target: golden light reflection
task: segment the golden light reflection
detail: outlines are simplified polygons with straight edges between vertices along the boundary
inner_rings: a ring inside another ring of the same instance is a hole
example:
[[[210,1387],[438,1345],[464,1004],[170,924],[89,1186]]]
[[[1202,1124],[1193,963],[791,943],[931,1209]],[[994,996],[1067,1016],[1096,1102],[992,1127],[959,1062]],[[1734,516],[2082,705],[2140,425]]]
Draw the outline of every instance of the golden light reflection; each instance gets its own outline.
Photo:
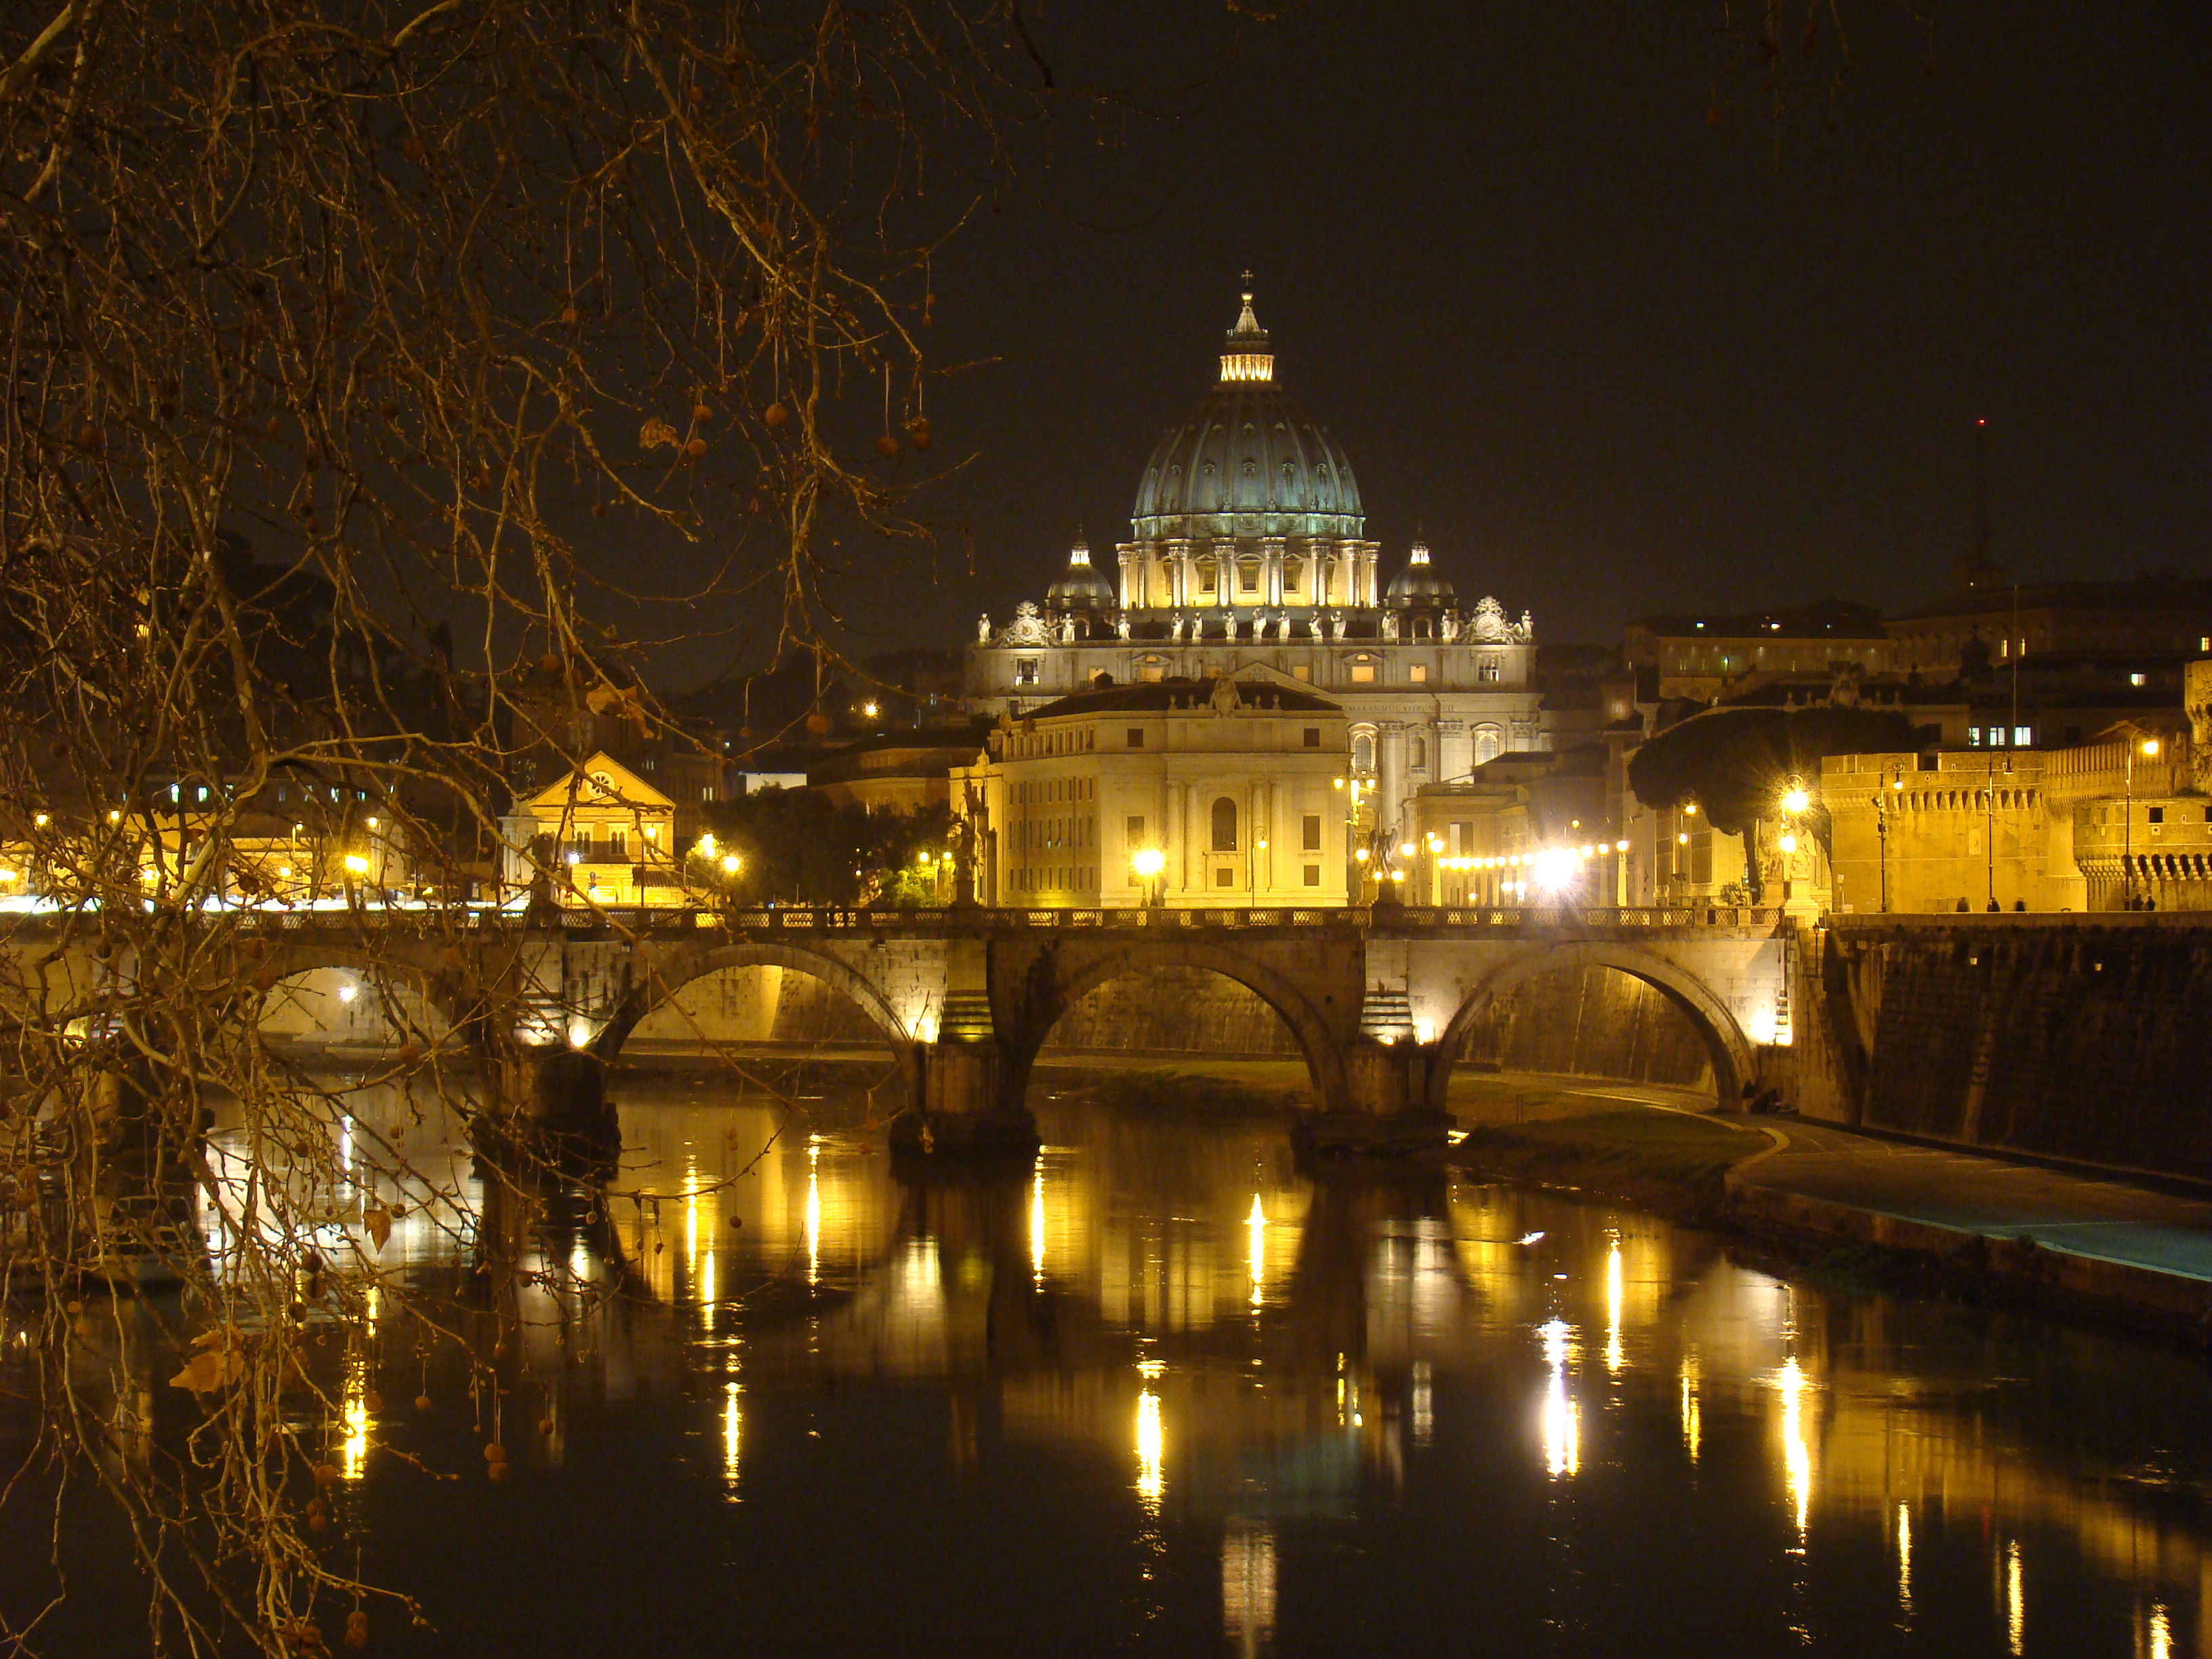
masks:
[[[2148,1613],[2143,1645],[2147,1659],[2174,1659],[2170,1617],[2167,1610],[2163,1605],[2154,1603]]]
[[[808,1282],[811,1286],[818,1284],[822,1211],[818,1175],[818,1147],[810,1145],[808,1151],[808,1184],[805,1213],[805,1240],[808,1261]]]
[[[1685,1355],[1680,1371],[1680,1417],[1683,1438],[1688,1456],[1693,1465],[1698,1461],[1701,1445],[1701,1423],[1700,1377],[1697,1356],[1692,1352]]]
[[[2006,1615],[2009,1653],[2016,1656],[2023,1654],[2025,1619],[2023,1574],[2020,1545],[2016,1540],[2008,1543],[2005,1582]]]
[[[1252,1659],[1270,1650],[1276,1618],[1276,1545],[1272,1531],[1233,1521],[1224,1531],[1222,1553],[1222,1597],[1224,1635],[1231,1652],[1241,1659]]]
[[[738,1381],[732,1379],[726,1382],[722,1423],[725,1482],[733,1494],[739,1480],[742,1433],[741,1387]]]
[[[1417,1446],[1429,1446],[1433,1437],[1432,1374],[1430,1361],[1416,1360],[1413,1367],[1412,1410],[1413,1437]]]
[[[1624,1285],[1624,1273],[1621,1246],[1616,1232],[1611,1238],[1607,1265],[1607,1338],[1605,1352],[1605,1362],[1609,1373],[1618,1374],[1624,1364],[1621,1335],[1621,1325]]]
[[[1552,1477],[1575,1476],[1579,1470],[1579,1407],[1569,1395],[1565,1386],[1572,1328],[1556,1317],[1541,1328],[1547,1362],[1550,1371],[1542,1420],[1547,1470]]]
[[[1255,1191],[1246,1224],[1249,1235],[1248,1263],[1250,1285],[1249,1301],[1255,1310],[1262,1305],[1266,1265],[1265,1258],[1267,1219],[1261,1195]]]
[[[1044,1200],[1044,1182],[1042,1157],[1039,1154],[1033,1177],[1030,1221],[1031,1266],[1034,1283],[1042,1287],[1046,1255],[1046,1218]]]
[[[349,1482],[360,1480],[364,1473],[371,1423],[366,1401],[367,1361],[357,1354],[349,1358],[342,1399],[342,1419],[344,1433],[339,1463],[341,1476]]]
[[[1164,1495],[1164,1436],[1159,1396],[1148,1387],[1140,1391],[1137,1408],[1135,1441],[1139,1470],[1135,1490],[1148,1509],[1156,1512]]]
[[[1896,1530],[1899,1568],[1898,1591],[1900,1615],[1909,1620],[1912,1613],[1911,1557],[1912,1546],[1910,1509],[1907,1504],[1900,1501],[1897,1506],[1897,1522]]]
[[[1795,1355],[1788,1358],[1777,1376],[1776,1385],[1783,1399],[1783,1432],[1787,1484],[1802,1547],[1808,1520],[1811,1480],[1809,1451],[1804,1432],[1802,1400],[1807,1382]]]

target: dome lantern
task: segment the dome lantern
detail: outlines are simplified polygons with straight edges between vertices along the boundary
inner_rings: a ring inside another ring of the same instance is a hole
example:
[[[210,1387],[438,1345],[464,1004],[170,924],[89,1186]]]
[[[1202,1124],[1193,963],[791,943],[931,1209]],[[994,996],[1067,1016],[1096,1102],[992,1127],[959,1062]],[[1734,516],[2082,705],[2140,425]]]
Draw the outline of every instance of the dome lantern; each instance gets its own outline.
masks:
[[[1245,287],[1241,295],[1242,308],[1237,324],[1225,336],[1221,362],[1220,381],[1272,381],[1274,365],[1267,333],[1258,323],[1253,307],[1250,271],[1244,272]]]

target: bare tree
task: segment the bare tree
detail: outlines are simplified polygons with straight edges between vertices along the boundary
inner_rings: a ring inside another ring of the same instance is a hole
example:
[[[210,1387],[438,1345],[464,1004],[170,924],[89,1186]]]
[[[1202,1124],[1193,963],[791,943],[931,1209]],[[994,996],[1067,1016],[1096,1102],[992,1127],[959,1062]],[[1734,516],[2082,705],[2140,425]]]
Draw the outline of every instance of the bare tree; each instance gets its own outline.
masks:
[[[277,976],[271,914],[336,905],[392,1027],[378,1081],[429,1100],[475,1090],[422,1012],[434,1002],[479,1036],[500,1018],[470,943],[469,866],[493,846],[519,755],[562,735],[508,695],[519,657],[577,693],[630,680],[622,651],[594,622],[623,592],[615,546],[700,549],[694,590],[652,593],[689,628],[708,596],[811,651],[829,648],[818,544],[829,523],[895,524],[894,458],[930,446],[923,351],[932,258],[1045,76],[1009,6],[599,0],[568,3],[70,0],[50,15],[0,21],[0,317],[6,323],[0,499],[0,848],[46,897],[9,929],[0,998],[0,1266],[37,1313],[26,1368],[56,1480],[93,1480],[123,1503],[152,1585],[152,1646],[208,1653],[240,1631],[270,1654],[367,1642],[376,1597],[331,1541],[329,1443],[379,1374],[374,1321],[466,1349],[472,1378],[518,1362],[514,1294],[447,1300],[410,1291],[377,1261],[393,1218],[412,1203],[496,1256],[512,1217],[469,1212],[451,1170],[418,1167],[399,1134],[354,1134],[347,1106],[269,1047],[258,1022]],[[320,867],[366,836],[411,862],[406,936],[451,945],[428,993],[373,955],[398,927],[381,873]],[[180,1325],[83,1287],[130,1271],[182,1279]],[[217,1165],[203,1133],[213,1099],[228,1102],[241,1161]],[[195,1414],[181,1433],[155,1432],[170,1373]],[[270,815],[299,822],[266,845],[252,826]]]

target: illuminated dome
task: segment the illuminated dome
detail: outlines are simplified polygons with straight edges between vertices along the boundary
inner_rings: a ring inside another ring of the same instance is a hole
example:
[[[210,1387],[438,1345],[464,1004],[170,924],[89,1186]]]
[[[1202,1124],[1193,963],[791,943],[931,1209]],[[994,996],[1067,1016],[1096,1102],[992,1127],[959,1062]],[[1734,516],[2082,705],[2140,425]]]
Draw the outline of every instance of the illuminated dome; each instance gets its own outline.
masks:
[[[1113,610],[1117,600],[1114,586],[1091,565],[1088,544],[1079,539],[1071,549],[1067,568],[1047,589],[1047,605],[1054,611]]]
[[[1431,563],[1429,548],[1424,544],[1415,543],[1411,550],[1407,564],[1388,586],[1386,602],[1395,608],[1408,608],[1422,605],[1449,605],[1455,600],[1455,586]]]
[[[1273,360],[1247,292],[1237,325],[1225,337],[1219,380],[1188,419],[1166,431],[1157,444],[1141,479],[1133,514],[1133,532],[1139,540],[1264,536],[1357,538],[1364,532],[1364,517],[1352,465],[1323,427],[1297,407],[1273,380]]]

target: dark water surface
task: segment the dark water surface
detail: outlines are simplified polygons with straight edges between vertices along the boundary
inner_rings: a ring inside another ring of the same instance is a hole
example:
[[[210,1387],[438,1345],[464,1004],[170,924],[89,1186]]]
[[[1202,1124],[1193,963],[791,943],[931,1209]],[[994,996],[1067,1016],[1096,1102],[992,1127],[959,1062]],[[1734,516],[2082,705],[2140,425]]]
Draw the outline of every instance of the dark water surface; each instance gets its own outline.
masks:
[[[1305,1181],[1274,1124],[1118,1119],[1073,1105],[1046,1108],[1038,1165],[996,1182],[902,1184],[874,1135],[828,1102],[725,1192],[686,1198],[750,1160],[776,1118],[696,1085],[629,1082],[621,1093],[629,1175],[656,1202],[487,1220],[606,1290],[620,1258],[633,1270],[627,1298],[526,1288],[495,1393],[471,1400],[460,1358],[392,1317],[325,1432],[341,1471],[333,1532],[370,1575],[417,1593],[436,1629],[410,1633],[382,1613],[369,1652],[429,1656],[1194,1655],[2043,1655],[2124,1659],[2206,1653],[2212,1398],[2203,1367],[2178,1355],[2032,1318],[1789,1282],[1735,1261],[1719,1239],[1609,1206],[1445,1178],[1394,1187]],[[87,1523],[71,1600],[47,1628],[52,1652],[143,1652],[143,1609],[98,1561],[98,1528]],[[481,1245],[434,1203],[407,1215],[381,1259],[428,1286]],[[42,1581],[46,1521],[21,1494],[0,1510],[0,1605],[19,1618]],[[483,1435],[510,1448],[512,1479],[485,1479]]]

